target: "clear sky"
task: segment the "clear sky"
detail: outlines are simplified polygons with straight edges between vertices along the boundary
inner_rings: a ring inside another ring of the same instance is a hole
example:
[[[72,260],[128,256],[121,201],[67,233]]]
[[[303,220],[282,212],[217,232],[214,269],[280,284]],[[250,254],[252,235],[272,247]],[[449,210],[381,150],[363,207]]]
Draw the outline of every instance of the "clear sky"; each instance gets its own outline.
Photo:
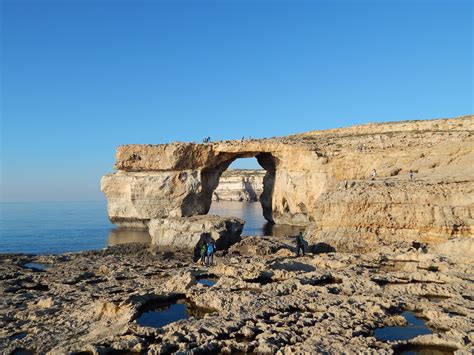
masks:
[[[460,116],[473,113],[473,2],[469,0],[327,0],[218,1],[196,0],[1,0],[1,201],[102,200],[98,182],[102,175],[112,171],[115,148],[122,143],[164,143],[174,141],[200,141],[205,135],[214,140],[239,138],[243,136],[266,137],[371,122]]]

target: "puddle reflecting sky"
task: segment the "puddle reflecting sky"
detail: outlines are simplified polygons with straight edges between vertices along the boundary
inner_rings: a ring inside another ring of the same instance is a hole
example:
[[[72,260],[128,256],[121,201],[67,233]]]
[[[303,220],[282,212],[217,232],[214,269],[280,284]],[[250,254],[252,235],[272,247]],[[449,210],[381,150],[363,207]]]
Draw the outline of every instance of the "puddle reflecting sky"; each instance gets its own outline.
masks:
[[[137,319],[137,323],[142,326],[145,326],[159,328],[182,319],[188,319],[189,317],[202,318],[205,314],[213,312],[212,310],[193,306],[183,299],[179,299],[170,304],[158,303],[153,306],[153,302],[148,306],[145,309]]]
[[[218,279],[205,278],[203,279],[199,279],[197,282],[206,286],[212,287],[212,286],[216,284],[217,280]]]
[[[378,328],[374,332],[375,337],[379,340],[385,341],[408,340],[420,335],[428,334],[432,334],[432,331],[428,328],[423,320],[416,317],[413,313],[409,312],[403,312],[401,315],[405,318],[407,322],[407,326],[398,326]]]
[[[37,270],[45,270],[51,267],[50,265],[43,264],[34,262],[30,262],[23,265],[23,267],[30,269]]]
[[[143,312],[139,318],[137,319],[137,323],[142,326],[145,326],[159,328],[170,323],[183,319],[190,318],[186,310],[186,305],[183,303],[177,303],[167,306],[163,306],[154,310],[150,310]]]

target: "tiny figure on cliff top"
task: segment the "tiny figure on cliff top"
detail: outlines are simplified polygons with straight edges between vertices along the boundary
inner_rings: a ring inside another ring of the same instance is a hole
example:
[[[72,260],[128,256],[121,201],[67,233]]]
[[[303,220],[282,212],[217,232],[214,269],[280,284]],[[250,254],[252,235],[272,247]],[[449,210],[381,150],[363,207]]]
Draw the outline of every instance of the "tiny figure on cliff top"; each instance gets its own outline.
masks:
[[[412,180],[414,179],[414,174],[412,170],[410,168],[409,172],[408,176],[409,174],[409,179]]]
[[[372,171],[371,176],[371,180],[374,180],[376,178],[377,174],[375,167]]]
[[[414,251],[426,253],[428,252],[427,244],[423,243],[416,241],[412,241],[412,245],[411,246],[408,250],[409,251]]]
[[[297,237],[296,238],[296,244],[297,252],[297,256],[300,256],[300,249],[301,251],[303,256],[305,256],[304,243],[303,232],[300,231]]]

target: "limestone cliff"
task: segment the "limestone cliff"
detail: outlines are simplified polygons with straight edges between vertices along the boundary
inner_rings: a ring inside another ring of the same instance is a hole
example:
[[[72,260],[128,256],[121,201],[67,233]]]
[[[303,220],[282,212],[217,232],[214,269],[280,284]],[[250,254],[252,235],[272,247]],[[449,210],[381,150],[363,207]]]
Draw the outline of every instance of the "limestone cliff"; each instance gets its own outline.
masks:
[[[323,131],[315,131],[279,138],[244,141],[226,141],[203,144],[179,143],[156,145],[125,145],[117,148],[116,161],[117,172],[104,176],[101,183],[102,191],[107,195],[109,216],[114,223],[125,225],[147,225],[153,218],[182,217],[205,214],[209,209],[213,193],[218,185],[220,176],[235,159],[254,156],[266,171],[261,198],[264,215],[269,221],[286,224],[311,225],[309,238],[317,240],[326,236],[353,236],[366,241],[394,238],[415,238],[435,242],[455,235],[472,236],[474,232],[474,116],[465,116],[460,118],[371,124]],[[373,169],[377,172],[373,180],[369,180]],[[410,179],[409,170],[414,173]]]
[[[258,201],[263,191],[263,178],[265,174],[265,170],[250,170],[237,169],[233,170],[226,170],[221,176],[219,180],[219,184],[214,191],[212,199],[215,201]]]

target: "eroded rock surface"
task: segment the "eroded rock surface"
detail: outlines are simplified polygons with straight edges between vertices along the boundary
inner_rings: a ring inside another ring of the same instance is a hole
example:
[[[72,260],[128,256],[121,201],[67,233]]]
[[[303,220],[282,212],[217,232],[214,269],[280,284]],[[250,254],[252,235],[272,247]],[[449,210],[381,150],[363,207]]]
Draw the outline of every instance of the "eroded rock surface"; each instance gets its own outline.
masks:
[[[152,238],[151,243],[158,246],[174,246],[180,248],[194,249],[201,238],[203,233],[210,233],[215,242],[218,249],[226,249],[239,240],[245,222],[239,218],[231,217],[207,216],[199,216],[180,218],[152,219],[149,224],[149,232]]]
[[[328,253],[295,258],[291,253],[292,240],[287,238],[279,240],[266,238],[260,242],[260,247],[267,246],[262,254],[249,247],[256,239],[245,238],[226,256],[217,258],[216,265],[207,269],[191,262],[192,253],[157,249],[138,244],[114,246],[105,250],[52,256],[0,255],[0,287],[2,298],[0,313],[0,353],[7,353],[22,349],[40,353],[57,353],[80,352],[102,353],[111,351],[140,352],[151,354],[179,352],[199,353],[210,352],[252,352],[275,353],[301,352],[389,354],[405,342],[385,342],[377,340],[373,334],[374,329],[384,326],[403,325],[405,321],[399,314],[407,310],[423,317],[434,334],[418,336],[408,343],[442,346],[460,354],[474,351],[474,273],[472,256],[463,258],[437,254],[430,246],[426,253],[407,249],[404,245],[382,247],[377,251],[364,254]],[[136,320],[150,302],[166,299],[180,295],[195,305],[212,311],[201,318],[192,317],[157,328],[140,326]],[[45,271],[26,269],[22,265],[32,261],[49,265]],[[210,274],[218,281],[211,287],[201,284],[196,280]]]
[[[109,217],[114,223],[127,226],[146,226],[152,218],[185,217],[206,214],[222,173],[236,158],[255,157],[266,171],[261,198],[265,219],[281,224],[311,225],[312,234],[307,235],[313,239],[336,238],[347,235],[368,244],[380,239],[415,238],[431,243],[441,242],[452,236],[473,236],[474,229],[474,116],[465,116],[460,118],[423,121],[410,121],[374,124],[322,131],[314,131],[286,137],[244,141],[227,141],[203,144],[179,143],[156,145],[124,145],[117,148],[116,165],[118,171],[102,178],[101,187],[108,200]],[[376,177],[371,181],[371,172],[376,169]]]

